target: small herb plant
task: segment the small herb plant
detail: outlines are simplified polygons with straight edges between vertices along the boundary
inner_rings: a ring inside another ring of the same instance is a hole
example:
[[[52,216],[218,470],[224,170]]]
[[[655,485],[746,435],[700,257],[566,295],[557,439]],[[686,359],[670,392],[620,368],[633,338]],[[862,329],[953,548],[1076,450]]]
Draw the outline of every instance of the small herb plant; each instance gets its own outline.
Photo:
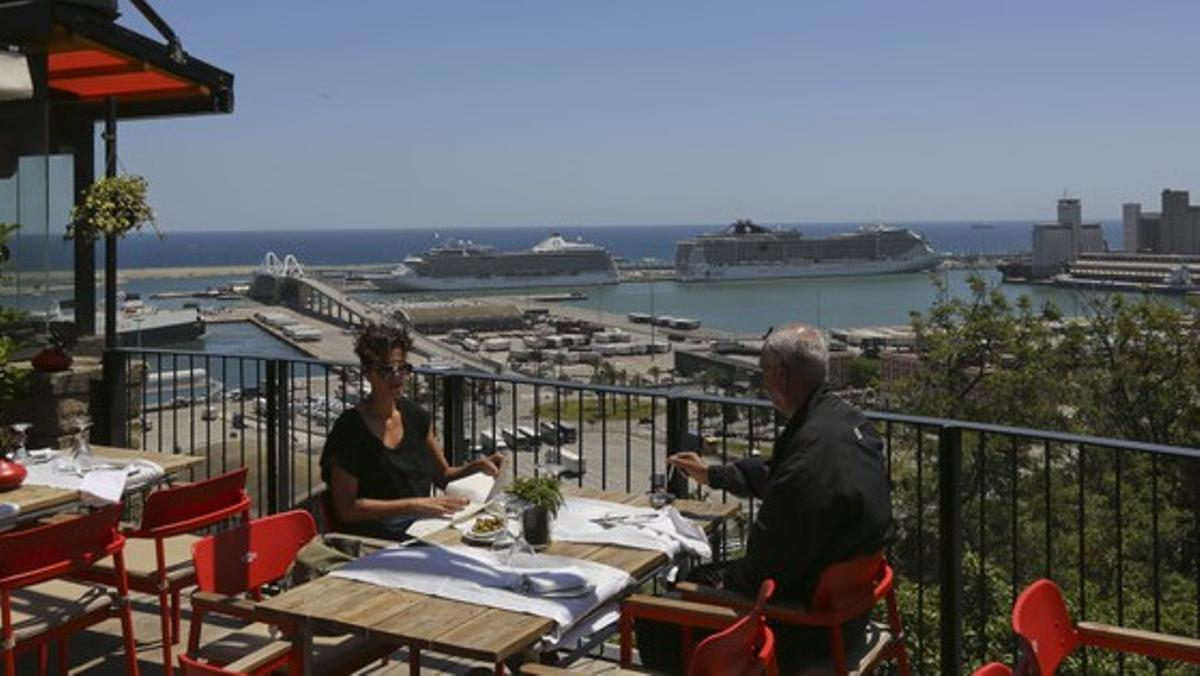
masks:
[[[506,488],[506,492],[532,505],[544,508],[553,516],[557,514],[558,509],[565,503],[558,478],[548,477],[537,477],[517,478],[510,486]]]

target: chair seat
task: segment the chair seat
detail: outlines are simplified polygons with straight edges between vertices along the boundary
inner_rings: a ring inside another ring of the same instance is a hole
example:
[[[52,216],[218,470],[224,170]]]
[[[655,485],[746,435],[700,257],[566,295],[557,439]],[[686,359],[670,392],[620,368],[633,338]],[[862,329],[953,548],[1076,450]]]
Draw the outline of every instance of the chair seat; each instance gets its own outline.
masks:
[[[131,584],[152,582],[158,579],[155,540],[147,538],[127,538],[124,553],[125,562]],[[167,579],[173,583],[193,578],[195,574],[191,551],[192,545],[201,538],[188,534],[184,534],[164,539],[164,551],[167,568]],[[93,570],[104,573],[113,573],[115,567],[111,557],[93,566]]]
[[[874,668],[880,661],[888,647],[896,637],[889,626],[885,623],[873,621],[868,623],[864,630],[864,640],[856,646],[847,646],[847,667],[849,676],[858,676],[871,673]],[[835,673],[833,657],[826,657],[816,662],[805,665],[795,676],[815,676]]]
[[[334,636],[313,636],[313,664],[315,673],[341,673],[361,666],[392,652],[395,648],[379,642],[348,634]],[[280,639],[272,637],[268,625],[256,622],[220,637],[201,646],[196,656],[200,661],[228,665],[260,650],[274,650],[273,643],[278,644]]]
[[[12,618],[15,638],[18,643],[32,639],[70,621],[94,612],[106,611],[112,605],[112,597],[104,586],[74,583],[63,580],[54,580],[16,590],[11,593],[12,603]]]

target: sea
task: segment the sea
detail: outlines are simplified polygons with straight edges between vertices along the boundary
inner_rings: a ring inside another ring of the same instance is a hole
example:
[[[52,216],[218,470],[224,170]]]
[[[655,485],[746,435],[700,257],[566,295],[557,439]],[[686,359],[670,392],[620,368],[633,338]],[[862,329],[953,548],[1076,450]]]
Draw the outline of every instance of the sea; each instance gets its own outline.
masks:
[[[673,260],[676,241],[724,227],[701,225],[425,228],[419,229],[338,229],[283,231],[228,231],[167,233],[164,237],[141,233],[120,241],[120,269],[153,269],[120,281],[122,291],[148,296],[167,291],[192,291],[250,281],[243,275],[214,274],[181,278],[178,268],[253,266],[270,251],[281,257],[292,253],[302,264],[321,265],[391,264],[450,239],[464,239],[506,250],[526,249],[553,233],[598,244],[628,262],[668,262]],[[965,296],[968,276],[975,274],[999,285],[999,273],[986,267],[978,270],[955,269],[896,275],[706,283],[639,282],[581,289],[585,297],[572,304],[601,313],[649,312],[699,319],[705,325],[747,335],[759,334],[771,327],[798,321],[830,329],[907,324],[913,312],[925,312],[937,298],[937,277],[952,296]],[[929,223],[891,223],[921,232],[936,250],[960,256],[1013,254],[1029,250],[1032,221],[961,221]],[[70,295],[70,291],[50,281],[46,269],[70,269],[70,245],[56,238],[23,236],[14,243],[13,268],[23,284],[20,293],[0,293],[0,304],[40,311]],[[293,351],[284,344],[238,327],[212,325],[206,338],[180,348],[286,357]],[[1095,292],[1034,285],[1004,285],[1002,291],[1013,298],[1026,294],[1037,305],[1053,303],[1069,314],[1084,314]],[[812,238],[852,230],[855,223],[769,224],[797,228]],[[1121,247],[1120,222],[1101,222],[1111,248]],[[397,300],[401,295],[363,292],[363,300]],[[179,307],[190,298],[151,301],[163,308]],[[431,294],[420,298],[438,298],[447,294]],[[479,296],[482,291],[456,295]]]

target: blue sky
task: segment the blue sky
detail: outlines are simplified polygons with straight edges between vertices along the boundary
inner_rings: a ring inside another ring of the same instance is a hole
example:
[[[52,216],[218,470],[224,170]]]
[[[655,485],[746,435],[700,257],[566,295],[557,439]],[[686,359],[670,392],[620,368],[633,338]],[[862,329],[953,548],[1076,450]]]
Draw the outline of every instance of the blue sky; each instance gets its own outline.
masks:
[[[1015,1],[1011,2],[814,0],[752,3],[639,1],[317,2],[157,0],[156,7],[179,32],[189,53],[236,73],[234,115],[124,124],[121,133],[122,166],[150,178],[154,203],[166,227],[177,230],[589,224],[719,223],[745,216],[764,222],[1053,218],[1054,201],[1065,190],[1084,199],[1085,218],[1116,218],[1124,200],[1156,204],[1162,187],[1200,190],[1199,60],[1195,54],[1200,2]],[[124,2],[125,25],[152,32]]]

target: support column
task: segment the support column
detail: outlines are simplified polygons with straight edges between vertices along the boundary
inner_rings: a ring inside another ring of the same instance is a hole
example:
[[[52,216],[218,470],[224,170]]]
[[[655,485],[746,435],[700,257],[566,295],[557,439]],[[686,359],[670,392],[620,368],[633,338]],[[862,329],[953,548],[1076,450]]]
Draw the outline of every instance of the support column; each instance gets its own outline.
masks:
[[[109,234],[105,236],[105,348],[110,349],[118,346],[117,333],[117,236]],[[106,178],[114,178],[117,174],[117,131],[116,122],[117,114],[115,98],[109,96],[107,100],[104,137],[105,143]]]

